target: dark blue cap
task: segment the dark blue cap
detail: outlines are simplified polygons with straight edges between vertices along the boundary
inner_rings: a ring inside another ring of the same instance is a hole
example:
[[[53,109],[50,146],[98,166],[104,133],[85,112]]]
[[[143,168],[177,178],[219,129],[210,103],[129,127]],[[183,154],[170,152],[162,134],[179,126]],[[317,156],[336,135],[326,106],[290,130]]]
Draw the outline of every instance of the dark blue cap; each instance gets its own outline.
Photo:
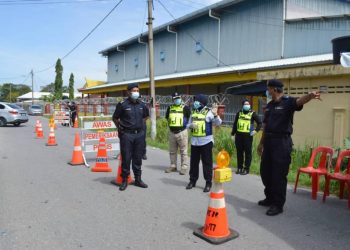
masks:
[[[284,85],[283,84],[281,81],[274,79],[273,80],[269,80],[267,85],[268,87],[272,87],[283,88]]]
[[[139,85],[136,83],[129,83],[127,86],[127,90],[129,90],[129,91],[134,88],[136,87],[139,88]]]
[[[208,103],[208,97],[205,95],[201,94],[197,94],[195,97],[196,98],[193,100],[198,101],[204,106],[206,106]]]

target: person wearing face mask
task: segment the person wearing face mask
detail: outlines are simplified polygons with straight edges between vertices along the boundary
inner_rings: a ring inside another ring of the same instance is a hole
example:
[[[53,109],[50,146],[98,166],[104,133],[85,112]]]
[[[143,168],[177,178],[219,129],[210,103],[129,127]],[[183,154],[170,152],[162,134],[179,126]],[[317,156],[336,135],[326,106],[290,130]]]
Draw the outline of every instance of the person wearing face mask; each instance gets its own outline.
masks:
[[[130,165],[131,163],[135,179],[134,185],[143,188],[149,187],[141,179],[141,172],[142,158],[144,147],[144,125],[145,119],[147,119],[149,115],[149,111],[145,104],[139,99],[140,96],[138,84],[132,83],[127,85],[128,94],[128,98],[117,104],[116,109],[113,115],[113,120],[118,130],[118,134],[120,141],[120,147],[122,159],[122,182],[118,190],[124,191],[127,188],[128,182],[127,182],[130,171]]]
[[[263,123],[263,133],[258,148],[258,153],[261,157],[260,173],[264,187],[265,199],[258,202],[258,205],[269,207],[265,214],[269,216],[274,216],[283,212],[283,207],[286,200],[287,177],[291,160],[291,155],[293,143],[291,137],[293,130],[293,119],[295,111],[302,111],[303,105],[314,99],[320,100],[320,93],[315,91],[297,98],[284,95],[283,90],[283,83],[278,80],[269,80],[267,87],[267,96],[270,96],[272,100],[267,104],[265,111]]]
[[[236,115],[231,134],[231,136],[235,143],[237,154],[237,169],[236,174],[245,175],[249,173],[251,163],[252,155],[252,148],[253,136],[260,130],[262,125],[261,121],[258,116],[251,108],[250,102],[246,100],[241,103],[243,104],[242,108]],[[256,127],[254,129],[254,122],[256,123]]]
[[[184,105],[182,101],[181,96],[176,92],[172,94],[173,104],[168,107],[166,113],[166,118],[168,122],[169,130],[169,147],[170,163],[170,167],[165,170],[166,173],[177,172],[177,152],[179,148],[181,157],[181,168],[179,174],[181,175],[185,175],[187,171],[188,167],[187,153],[188,145],[188,132],[186,128],[191,112],[188,106]]]
[[[192,136],[191,143],[190,172],[190,181],[185,189],[191,189],[196,186],[197,181],[199,176],[199,163],[202,159],[203,171],[203,175],[206,182],[203,192],[209,192],[211,188],[212,184],[213,161],[212,154],[213,142],[214,142],[213,138],[212,125],[217,126],[221,125],[222,121],[218,115],[217,110],[217,105],[213,104],[211,109],[207,107],[208,101],[208,96],[201,94],[195,95],[191,117],[189,123],[187,127],[191,129]]]

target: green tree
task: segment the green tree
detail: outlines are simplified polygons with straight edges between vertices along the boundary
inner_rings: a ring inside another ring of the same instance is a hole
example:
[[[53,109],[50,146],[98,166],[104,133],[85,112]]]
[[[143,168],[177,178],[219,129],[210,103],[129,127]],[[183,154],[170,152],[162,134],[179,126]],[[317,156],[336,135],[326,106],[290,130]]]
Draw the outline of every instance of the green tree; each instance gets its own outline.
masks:
[[[55,91],[55,83],[51,83],[47,85],[42,88],[41,92],[47,92],[54,93]]]
[[[32,91],[31,90],[30,87],[26,85],[21,84],[5,83],[0,87],[0,100],[8,102],[16,102],[17,97],[27,93]]]
[[[63,67],[59,58],[56,63],[55,69],[56,75],[54,84],[55,86],[55,90],[54,95],[56,100],[61,100],[62,98],[63,89],[62,91],[63,84],[63,77],[62,79],[63,71]]]
[[[74,76],[72,72],[70,75],[69,82],[69,88],[68,86],[69,90],[68,88],[69,92],[69,99],[72,100],[74,99]]]

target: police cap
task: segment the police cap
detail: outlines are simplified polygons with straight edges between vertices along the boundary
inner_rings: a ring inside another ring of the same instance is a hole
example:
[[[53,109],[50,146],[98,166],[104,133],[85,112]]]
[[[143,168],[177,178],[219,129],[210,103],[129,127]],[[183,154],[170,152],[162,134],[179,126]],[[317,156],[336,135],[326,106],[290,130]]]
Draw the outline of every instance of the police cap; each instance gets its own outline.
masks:
[[[208,97],[205,95],[201,94],[197,94],[194,99],[195,101],[199,101],[203,106],[206,106],[208,103]]]
[[[129,91],[134,88],[136,87],[139,88],[139,85],[136,83],[129,83],[127,86],[127,90],[129,90]]]
[[[177,98],[181,98],[180,94],[178,92],[174,92],[172,95],[172,98],[175,99]]]
[[[274,80],[269,80],[267,85],[268,87],[283,88],[283,83],[281,81],[273,79]]]

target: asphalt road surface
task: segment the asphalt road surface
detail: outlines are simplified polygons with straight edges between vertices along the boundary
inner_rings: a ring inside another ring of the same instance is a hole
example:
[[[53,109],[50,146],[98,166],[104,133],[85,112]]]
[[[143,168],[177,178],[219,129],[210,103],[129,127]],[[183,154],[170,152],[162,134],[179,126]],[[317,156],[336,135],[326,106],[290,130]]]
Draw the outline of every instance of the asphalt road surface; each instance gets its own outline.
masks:
[[[320,192],[317,201],[311,200],[310,190],[298,189],[297,194],[293,194],[289,186],[284,214],[273,217],[265,216],[266,208],[257,206],[257,201],[263,198],[263,188],[260,177],[252,175],[244,176],[233,175],[233,181],[224,185],[227,211],[230,227],[239,232],[238,238],[218,246],[212,245],[193,235],[193,230],[204,225],[209,199],[208,194],[203,193],[204,181],[201,175],[196,188],[189,190],[184,189],[190,176],[181,176],[177,173],[165,174],[164,169],[169,165],[168,152],[148,147],[148,160],[143,163],[143,179],[149,186],[148,190],[130,186],[123,193],[110,183],[116,176],[118,161],[110,158],[109,164],[113,169],[113,173],[94,173],[84,166],[71,166],[67,164],[71,157],[76,129],[58,126],[56,133],[57,147],[47,147],[48,123],[46,119],[40,118],[43,122],[45,139],[35,139],[34,129],[35,119],[31,117],[29,123],[16,127],[0,127],[0,250],[13,249],[148,249],[281,249],[350,249],[350,211],[347,207],[347,201],[330,196],[323,205]],[[88,160],[93,164],[93,157]]]

